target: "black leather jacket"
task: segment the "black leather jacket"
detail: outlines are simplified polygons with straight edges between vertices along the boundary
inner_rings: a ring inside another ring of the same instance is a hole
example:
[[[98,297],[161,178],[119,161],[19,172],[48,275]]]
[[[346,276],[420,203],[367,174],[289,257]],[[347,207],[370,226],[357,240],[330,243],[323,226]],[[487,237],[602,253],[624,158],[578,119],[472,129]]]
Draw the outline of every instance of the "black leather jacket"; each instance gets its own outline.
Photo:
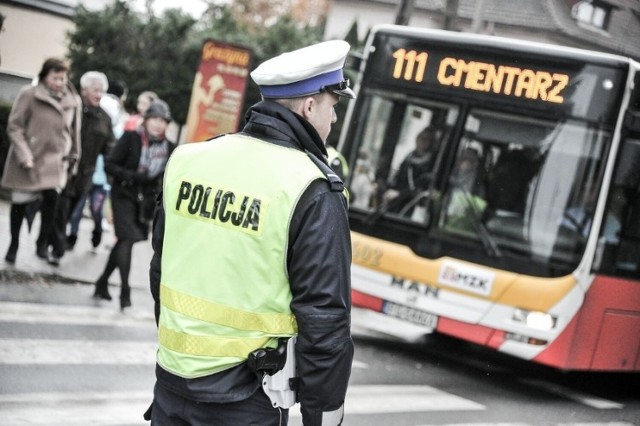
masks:
[[[98,155],[102,154],[106,157],[115,144],[115,138],[113,134],[111,120],[106,112],[99,107],[90,107],[85,105],[83,108],[83,114],[81,132],[81,146],[82,148],[78,166],[78,173],[69,179],[66,188],[66,193],[71,196],[79,197],[87,193],[91,190],[93,176]]]
[[[322,179],[311,184],[297,204],[289,227],[288,256],[288,271],[293,298],[291,308],[296,317],[299,331],[296,347],[297,370],[300,379],[298,393],[304,425],[321,425],[322,413],[336,410],[343,404],[350,375],[354,348],[350,333],[350,281],[351,247],[346,200],[340,191]],[[326,151],[316,131],[306,120],[274,102],[264,101],[249,109],[243,133],[274,143],[307,151],[326,164]],[[185,379],[174,375],[157,366],[156,373],[158,384],[187,398],[199,401],[218,402],[240,401],[252,395],[259,387],[259,380],[244,363],[237,367],[217,374],[195,379]],[[156,320],[159,314],[160,261],[164,231],[164,211],[161,206],[154,222],[153,241],[154,255],[151,262],[150,273],[151,292],[156,303]]]

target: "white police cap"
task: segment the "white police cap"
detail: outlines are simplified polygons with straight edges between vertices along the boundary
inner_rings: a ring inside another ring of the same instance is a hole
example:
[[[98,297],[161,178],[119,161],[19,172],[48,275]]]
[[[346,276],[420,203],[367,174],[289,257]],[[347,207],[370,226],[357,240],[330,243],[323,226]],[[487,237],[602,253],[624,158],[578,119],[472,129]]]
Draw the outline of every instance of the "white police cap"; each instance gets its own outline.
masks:
[[[260,64],[250,75],[259,88],[264,98],[292,98],[310,95],[326,91],[330,91],[341,97],[355,98],[355,94],[349,87],[349,80],[344,78],[342,71],[350,46],[347,42],[340,40],[330,40],[279,55]]]

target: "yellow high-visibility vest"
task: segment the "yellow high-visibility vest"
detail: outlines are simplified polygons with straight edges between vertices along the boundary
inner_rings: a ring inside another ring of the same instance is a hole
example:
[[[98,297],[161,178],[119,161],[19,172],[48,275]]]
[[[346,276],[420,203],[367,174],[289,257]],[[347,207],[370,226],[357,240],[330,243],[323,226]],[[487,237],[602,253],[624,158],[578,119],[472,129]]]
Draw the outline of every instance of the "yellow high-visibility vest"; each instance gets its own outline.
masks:
[[[299,198],[312,181],[326,178],[304,152],[272,144],[241,134],[233,134],[207,142],[182,145],[176,149],[170,159],[165,172],[163,199],[165,214],[165,227],[161,265],[161,278],[158,363],[166,370],[182,377],[200,377],[222,371],[244,362],[251,351],[263,347],[275,347],[278,338],[297,334],[296,321],[290,309],[291,295],[286,266],[289,223]]]

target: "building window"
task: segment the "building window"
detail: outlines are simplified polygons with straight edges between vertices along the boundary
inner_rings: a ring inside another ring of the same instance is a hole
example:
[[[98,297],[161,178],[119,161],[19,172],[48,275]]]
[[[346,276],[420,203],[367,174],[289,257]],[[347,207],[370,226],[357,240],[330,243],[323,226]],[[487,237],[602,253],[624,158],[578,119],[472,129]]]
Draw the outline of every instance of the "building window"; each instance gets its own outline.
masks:
[[[584,1],[579,1],[571,8],[572,15],[577,21],[601,29],[606,30],[608,26],[611,10],[611,6],[603,2],[595,0],[582,0]]]

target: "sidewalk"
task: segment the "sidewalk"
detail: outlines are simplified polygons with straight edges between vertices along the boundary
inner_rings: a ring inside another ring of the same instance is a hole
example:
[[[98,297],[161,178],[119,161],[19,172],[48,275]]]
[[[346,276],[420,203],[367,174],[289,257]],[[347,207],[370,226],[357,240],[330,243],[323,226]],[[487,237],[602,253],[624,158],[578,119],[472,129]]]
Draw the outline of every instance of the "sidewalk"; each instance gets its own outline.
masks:
[[[40,229],[39,214],[37,214],[30,233],[25,219],[21,231],[20,243],[15,264],[9,264],[4,259],[10,243],[9,218],[10,204],[8,200],[0,199],[0,270],[15,271],[46,275],[55,275],[82,283],[93,284],[98,278],[104,269],[112,247],[115,243],[115,236],[112,228],[104,231],[101,244],[94,252],[91,245],[91,233],[93,229],[93,221],[89,218],[83,217],[80,224],[77,243],[72,251],[67,251],[58,266],[52,266],[47,261],[36,256],[36,240]],[[150,296],[148,275],[149,265],[152,256],[151,235],[148,240],[134,244],[132,261],[129,282],[134,291]],[[111,292],[116,304],[119,291],[114,288],[120,285],[119,270],[115,270],[109,280],[112,288]],[[134,297],[134,308],[137,303]]]

